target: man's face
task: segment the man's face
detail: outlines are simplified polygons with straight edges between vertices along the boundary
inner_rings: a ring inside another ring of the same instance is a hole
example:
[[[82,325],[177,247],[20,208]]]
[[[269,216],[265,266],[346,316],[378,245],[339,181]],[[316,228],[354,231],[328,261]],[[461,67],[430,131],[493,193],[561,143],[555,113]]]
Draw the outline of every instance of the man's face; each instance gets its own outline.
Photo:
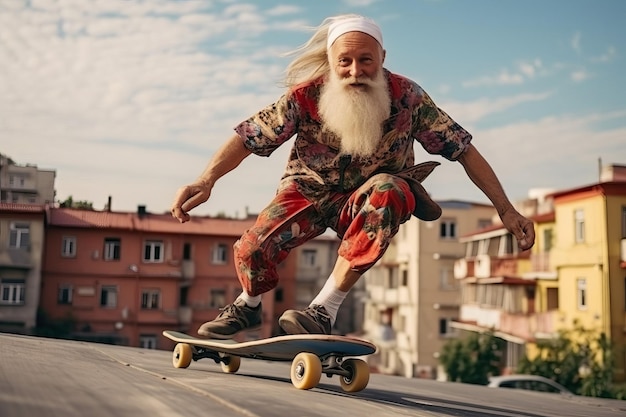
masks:
[[[382,69],[385,52],[374,38],[362,32],[349,32],[340,36],[333,44],[328,52],[330,66],[340,80],[349,79],[351,88],[363,88],[359,80],[373,80]]]
[[[390,115],[390,95],[382,67],[384,51],[374,38],[361,32],[348,32],[337,39],[328,52],[328,58],[331,65],[331,73],[322,88],[318,105],[318,109],[325,129],[337,135],[341,141],[341,153],[366,157],[374,154],[377,150],[383,134],[383,123]]]

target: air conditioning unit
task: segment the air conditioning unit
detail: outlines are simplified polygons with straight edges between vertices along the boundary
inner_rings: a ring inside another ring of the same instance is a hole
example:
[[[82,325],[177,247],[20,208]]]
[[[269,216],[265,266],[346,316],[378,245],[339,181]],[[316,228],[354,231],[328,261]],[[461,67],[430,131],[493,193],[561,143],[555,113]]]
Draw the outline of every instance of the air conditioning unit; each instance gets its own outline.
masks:
[[[467,260],[465,259],[457,259],[454,263],[454,268],[453,270],[455,279],[462,279],[467,277],[468,268],[467,267]]]
[[[92,253],[92,259],[96,260],[99,259],[99,252],[98,250],[94,250]]]
[[[476,278],[490,278],[491,274],[490,255],[482,254],[475,257],[475,263],[474,268]]]

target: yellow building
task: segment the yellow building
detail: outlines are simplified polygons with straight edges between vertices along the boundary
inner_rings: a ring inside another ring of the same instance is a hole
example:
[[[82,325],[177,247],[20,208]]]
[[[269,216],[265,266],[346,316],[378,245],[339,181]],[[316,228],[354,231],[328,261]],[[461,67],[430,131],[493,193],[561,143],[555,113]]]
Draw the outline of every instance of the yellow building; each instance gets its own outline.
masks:
[[[551,252],[551,261],[558,273],[559,296],[559,309],[561,316],[561,326],[571,329],[576,321],[585,328],[605,333],[615,345],[615,378],[620,381],[624,380],[625,352],[626,277],[626,182],[610,181],[555,193],[553,199],[556,222],[555,227],[555,244]]]
[[[492,331],[507,342],[504,354],[504,372],[513,371],[521,355],[535,356],[536,342],[556,337],[559,330],[571,330],[578,324],[589,330],[605,333],[614,345],[614,375],[616,382],[625,380],[626,343],[626,166],[613,165],[599,183],[545,194],[538,199],[524,202],[524,211],[535,222],[536,242],[530,253],[504,250],[513,236],[502,226],[475,232],[462,238],[467,248],[465,257],[456,261],[455,276],[460,280],[462,298],[459,319],[452,325],[459,329],[475,332]]]

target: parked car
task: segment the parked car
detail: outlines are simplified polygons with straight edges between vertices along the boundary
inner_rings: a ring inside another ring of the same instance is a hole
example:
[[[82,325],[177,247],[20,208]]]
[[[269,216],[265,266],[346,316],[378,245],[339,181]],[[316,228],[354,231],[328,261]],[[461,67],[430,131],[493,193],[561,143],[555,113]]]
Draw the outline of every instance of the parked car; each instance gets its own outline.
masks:
[[[521,389],[534,391],[554,393],[558,393],[566,395],[574,395],[572,392],[560,384],[550,379],[541,376],[517,374],[515,375],[508,375],[492,377],[489,380],[488,387]]]

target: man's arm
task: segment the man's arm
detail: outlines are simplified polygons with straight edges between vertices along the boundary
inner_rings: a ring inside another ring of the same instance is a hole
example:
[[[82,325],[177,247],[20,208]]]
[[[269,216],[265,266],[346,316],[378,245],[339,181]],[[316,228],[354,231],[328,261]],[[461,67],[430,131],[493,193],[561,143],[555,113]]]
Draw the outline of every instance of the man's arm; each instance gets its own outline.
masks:
[[[504,225],[516,238],[519,246],[521,250],[526,250],[532,247],[535,239],[534,226],[531,221],[517,212],[507,197],[503,188],[495,173],[489,164],[475,147],[470,143],[468,147],[458,160],[461,163],[472,182],[478,186],[491,201],[496,209]]]
[[[225,142],[211,159],[201,175],[191,184],[181,187],[177,192],[171,208],[171,215],[183,223],[190,219],[188,212],[199,205],[207,201],[210,196],[213,187],[218,179],[234,169],[251,153],[244,145],[239,135],[235,134]]]

